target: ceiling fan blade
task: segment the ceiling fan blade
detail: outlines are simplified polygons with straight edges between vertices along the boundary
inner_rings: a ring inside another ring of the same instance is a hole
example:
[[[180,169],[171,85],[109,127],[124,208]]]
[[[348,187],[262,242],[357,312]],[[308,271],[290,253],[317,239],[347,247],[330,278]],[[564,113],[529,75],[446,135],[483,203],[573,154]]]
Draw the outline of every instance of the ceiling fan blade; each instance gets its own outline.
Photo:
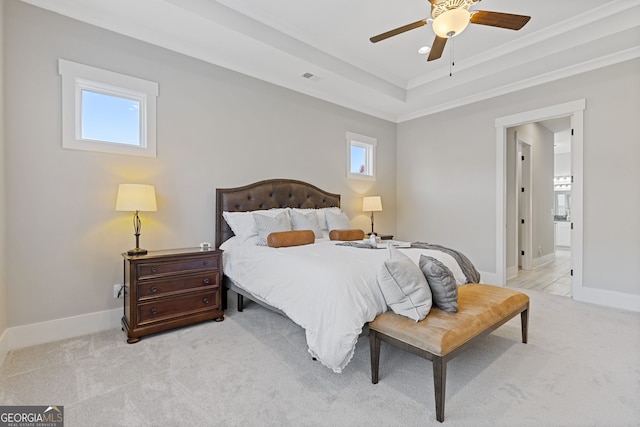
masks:
[[[391,37],[422,26],[426,25],[426,21],[424,19],[386,32],[370,38],[370,40],[373,44]]]
[[[470,19],[471,23],[496,27],[514,30],[519,30],[532,18],[528,16],[480,10],[473,13]]]
[[[429,54],[427,61],[430,61],[438,59],[441,57],[447,41],[447,38],[443,38],[438,36],[436,36]]]

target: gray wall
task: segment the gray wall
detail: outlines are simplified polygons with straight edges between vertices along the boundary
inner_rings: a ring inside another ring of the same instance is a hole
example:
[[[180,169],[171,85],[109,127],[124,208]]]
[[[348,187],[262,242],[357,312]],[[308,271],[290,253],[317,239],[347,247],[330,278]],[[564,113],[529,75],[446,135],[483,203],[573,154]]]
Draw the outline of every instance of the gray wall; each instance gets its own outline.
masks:
[[[398,187],[397,194],[398,214],[397,233],[399,238],[431,242],[456,248],[468,255],[480,271],[490,272],[495,270],[495,174],[495,135],[494,118],[475,104],[398,124],[398,151],[397,155]]]
[[[304,180],[343,196],[343,206],[359,229],[369,227],[368,213],[360,212],[362,195],[381,195],[385,210],[375,216],[378,230],[395,233],[396,125],[257,80],[12,0],[6,2],[5,31],[5,65],[7,118],[6,122],[7,188],[7,269],[9,326],[16,326],[121,307],[121,302],[113,299],[113,284],[123,281],[121,252],[135,246],[130,214],[114,210],[118,183],[144,183],[156,185],[158,212],[142,213],[141,246],[150,249],[194,246],[203,241],[214,241],[215,188],[244,185],[257,180],[280,177]],[[61,58],[158,82],[158,156],[154,159],[61,149],[61,82],[56,65]],[[346,130],[378,138],[377,182],[354,181],[346,179]]]
[[[413,236],[432,242],[447,244],[463,249],[481,271],[495,272],[496,148],[495,118],[586,98],[586,109],[584,113],[584,218],[583,287],[640,295],[640,223],[637,216],[640,211],[640,168],[636,165],[640,154],[640,78],[640,60],[636,59],[463,107],[403,123],[398,125],[398,195],[398,235],[402,238]]]
[[[6,274],[6,215],[5,190],[6,186],[5,161],[5,136],[4,117],[5,117],[4,90],[4,2],[0,2],[0,7],[0,342],[4,341],[1,338],[6,330],[8,323],[8,318],[7,314],[8,310]],[[4,357],[2,348],[0,348],[0,364]]]

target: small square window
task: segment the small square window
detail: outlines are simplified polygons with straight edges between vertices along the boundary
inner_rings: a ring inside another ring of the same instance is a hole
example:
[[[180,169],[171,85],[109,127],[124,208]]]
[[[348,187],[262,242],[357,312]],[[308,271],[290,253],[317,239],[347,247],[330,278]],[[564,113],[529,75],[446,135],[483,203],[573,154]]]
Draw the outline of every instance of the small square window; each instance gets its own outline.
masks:
[[[62,88],[63,148],[152,157],[156,157],[156,100],[158,93],[157,83],[60,59],[59,64],[59,72],[62,77]]]
[[[377,142],[375,138],[370,137],[349,132],[348,131],[346,136],[347,146],[347,176],[350,178],[371,180],[375,180],[375,157]]]
[[[140,111],[140,101],[120,97],[86,90],[81,90],[81,139],[86,140],[125,144],[135,146],[141,146],[141,137],[140,126],[141,122]]]

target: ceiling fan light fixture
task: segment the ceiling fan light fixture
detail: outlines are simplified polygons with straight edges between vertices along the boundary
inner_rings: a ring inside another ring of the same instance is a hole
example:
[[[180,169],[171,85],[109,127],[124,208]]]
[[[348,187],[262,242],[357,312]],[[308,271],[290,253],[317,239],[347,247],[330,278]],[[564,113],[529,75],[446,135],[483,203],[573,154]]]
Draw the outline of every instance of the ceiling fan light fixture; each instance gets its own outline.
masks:
[[[470,21],[470,12],[464,8],[455,8],[442,13],[435,18],[432,25],[434,31],[437,36],[443,38],[450,38],[458,35],[466,29]]]

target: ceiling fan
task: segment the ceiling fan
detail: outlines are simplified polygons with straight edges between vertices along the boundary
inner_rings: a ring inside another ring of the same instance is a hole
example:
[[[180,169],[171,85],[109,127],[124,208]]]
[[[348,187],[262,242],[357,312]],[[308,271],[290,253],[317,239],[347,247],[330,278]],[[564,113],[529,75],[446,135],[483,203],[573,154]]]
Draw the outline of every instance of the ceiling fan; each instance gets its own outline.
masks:
[[[530,16],[512,14],[479,10],[473,11],[469,9],[481,0],[428,0],[431,4],[431,18],[420,20],[386,32],[370,38],[371,43],[375,43],[405,32],[431,23],[436,36],[429,54],[428,62],[440,58],[448,39],[456,36],[463,32],[470,23],[490,26],[514,30],[519,30],[530,20]]]

